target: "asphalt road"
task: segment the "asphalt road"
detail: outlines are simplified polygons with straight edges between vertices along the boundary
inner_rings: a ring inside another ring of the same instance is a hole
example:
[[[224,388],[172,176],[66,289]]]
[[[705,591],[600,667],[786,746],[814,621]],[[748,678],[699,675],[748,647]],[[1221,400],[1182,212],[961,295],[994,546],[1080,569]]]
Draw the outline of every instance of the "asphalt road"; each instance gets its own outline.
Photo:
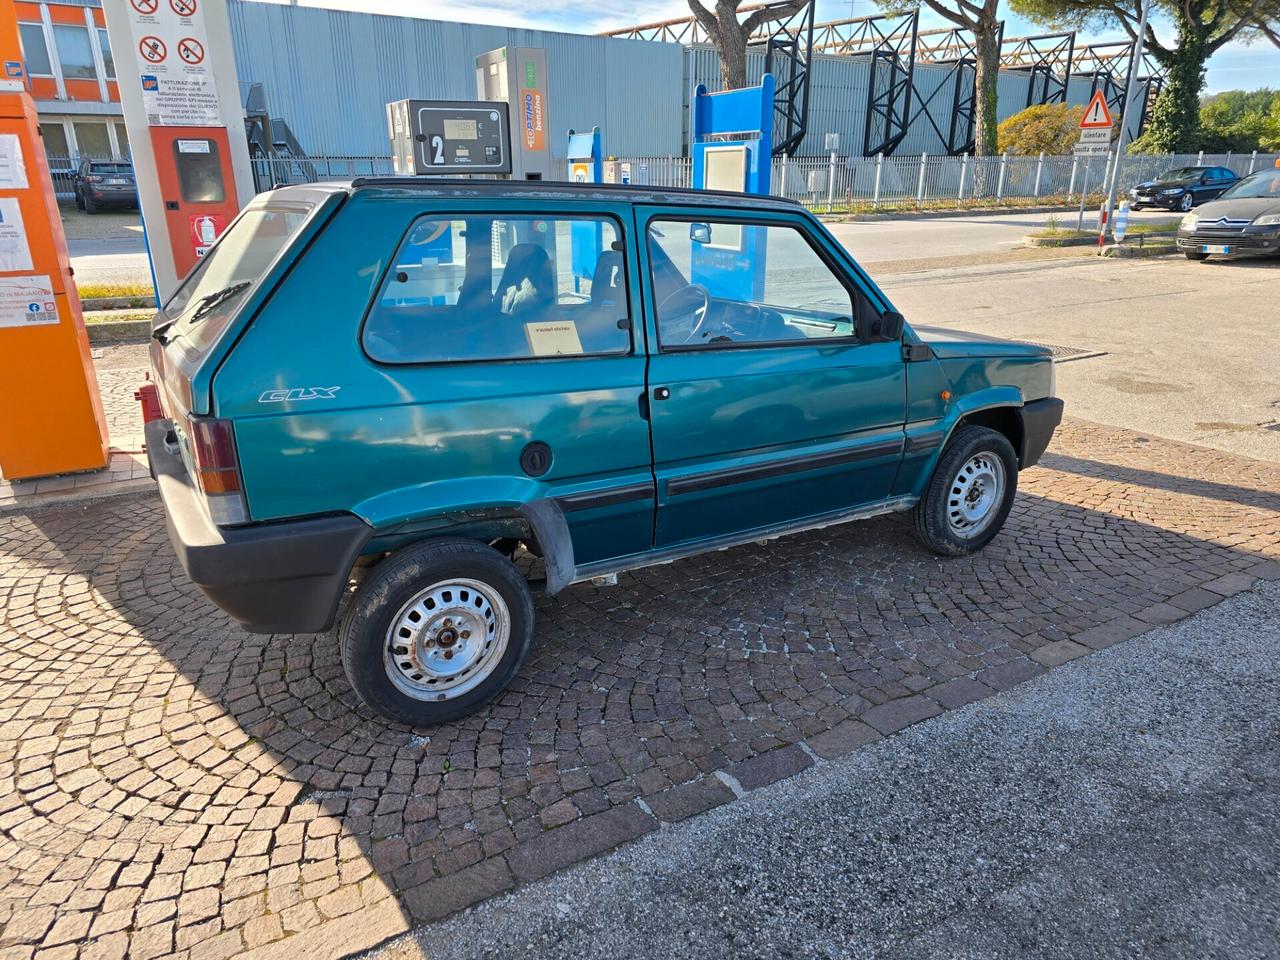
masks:
[[[1194,262],[1179,258],[1128,260],[1083,257],[1063,260],[942,269],[877,276],[874,266],[869,270],[912,324],[944,326],[1104,354],[1057,364],[1057,387],[1071,415],[1258,458],[1280,461],[1280,384],[1276,377],[1275,357],[1280,355],[1280,329],[1274,321],[1280,296],[1280,259]]]
[[[832,231],[862,263],[1000,253],[1019,245],[1024,235],[1053,216],[1066,225],[1075,225],[1075,214],[1006,213],[911,219],[875,219],[859,222],[829,224]],[[137,214],[113,213],[88,217],[77,213],[74,224],[68,225],[69,248],[77,279],[83,283],[150,283],[150,274]],[[1132,213],[1133,221],[1172,219],[1179,215],[1163,211]],[[1091,211],[1086,217],[1086,223],[1096,225],[1096,217]]]
[[[1051,217],[1056,218],[1062,226],[1074,228],[1078,219],[1075,213],[1008,213],[900,219],[874,219],[858,222],[828,224],[829,229],[861,263],[922,258],[962,256],[968,254],[1005,251],[1019,245],[1026,234],[1043,225]],[[1164,211],[1144,210],[1130,215],[1132,223],[1177,219],[1181,214]],[[1086,211],[1085,225],[1096,230],[1097,217],[1095,211]]]
[[[1280,587],[1269,586],[1052,672],[989,700],[962,708],[779,784],[452,918],[381,952],[382,957],[702,958],[861,957],[1262,958],[1280,953]]]

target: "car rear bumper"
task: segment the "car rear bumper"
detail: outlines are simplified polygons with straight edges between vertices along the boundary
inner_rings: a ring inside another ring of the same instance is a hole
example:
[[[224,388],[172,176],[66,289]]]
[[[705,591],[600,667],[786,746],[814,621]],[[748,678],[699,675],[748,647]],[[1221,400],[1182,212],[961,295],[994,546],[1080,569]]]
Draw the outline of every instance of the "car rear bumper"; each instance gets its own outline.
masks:
[[[152,473],[156,477],[165,511],[168,535],[185,573],[216,605],[254,633],[304,633],[328,631],[332,624],[352,567],[372,533],[372,527],[351,513],[226,528],[213,525],[179,455],[170,453],[165,439],[171,428],[167,420],[154,420],[146,425],[147,451]]]
[[[1023,435],[1022,449],[1019,453],[1019,466],[1024,469],[1037,463],[1047,448],[1053,434],[1063,417],[1064,403],[1060,398],[1051,397],[1027,402],[1022,409]]]

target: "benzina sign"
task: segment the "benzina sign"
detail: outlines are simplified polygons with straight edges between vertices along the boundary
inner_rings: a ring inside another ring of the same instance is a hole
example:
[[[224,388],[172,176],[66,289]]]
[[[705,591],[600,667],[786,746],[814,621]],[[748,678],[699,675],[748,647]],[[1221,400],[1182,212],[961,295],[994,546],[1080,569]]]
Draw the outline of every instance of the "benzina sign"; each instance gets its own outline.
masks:
[[[544,101],[540,90],[525,87],[522,91],[522,114],[525,145],[527,149],[534,151],[542,151],[545,147]]]

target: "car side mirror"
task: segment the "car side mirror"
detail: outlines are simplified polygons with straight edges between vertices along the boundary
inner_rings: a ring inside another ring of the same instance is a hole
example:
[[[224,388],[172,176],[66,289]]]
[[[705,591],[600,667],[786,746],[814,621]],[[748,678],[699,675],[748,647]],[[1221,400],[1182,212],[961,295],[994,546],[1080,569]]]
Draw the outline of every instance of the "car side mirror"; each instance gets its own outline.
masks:
[[[900,340],[904,332],[905,318],[900,312],[890,310],[881,314],[874,326],[873,332],[878,339],[885,341],[893,341]]]
[[[695,243],[704,244],[709,244],[711,241],[711,228],[709,224],[705,223],[696,222],[690,224],[689,234],[690,240]]]

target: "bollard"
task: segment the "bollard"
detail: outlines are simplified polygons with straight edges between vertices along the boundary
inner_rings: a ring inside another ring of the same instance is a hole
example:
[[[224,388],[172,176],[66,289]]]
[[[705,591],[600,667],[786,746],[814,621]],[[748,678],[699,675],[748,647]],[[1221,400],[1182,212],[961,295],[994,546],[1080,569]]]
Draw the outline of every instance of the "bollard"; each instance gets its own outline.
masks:
[[[1039,199],[1044,156],[1043,150],[1039,154],[1037,164],[1034,185],[1034,198]]]
[[[918,207],[923,205],[926,169],[927,154],[923,152],[921,153],[916,202]]]
[[[1073,159],[1070,176],[1068,195],[1067,199],[1070,201],[1074,196],[1078,164],[1078,156],[1073,155]],[[1086,170],[1087,172],[1087,163]]]
[[[873,207],[878,208],[880,201],[881,183],[882,175],[883,153],[881,152],[876,155],[875,177],[874,181],[873,202]]]
[[[1005,182],[1008,153],[1006,152],[1001,155],[998,175],[998,179],[996,197],[997,201],[1003,200],[1003,191]]]
[[[827,207],[827,211],[829,214],[833,212],[833,204],[835,180],[836,158],[836,153],[832,150],[830,157],[828,176]]]
[[[1118,246],[1123,243],[1127,229],[1127,222],[1129,215],[1129,204],[1128,200],[1122,200],[1116,210],[1112,225],[1112,230],[1113,238]]]
[[[959,188],[957,198],[958,203],[963,200],[964,194],[965,179],[968,166],[969,155],[963,153],[960,174]]]

